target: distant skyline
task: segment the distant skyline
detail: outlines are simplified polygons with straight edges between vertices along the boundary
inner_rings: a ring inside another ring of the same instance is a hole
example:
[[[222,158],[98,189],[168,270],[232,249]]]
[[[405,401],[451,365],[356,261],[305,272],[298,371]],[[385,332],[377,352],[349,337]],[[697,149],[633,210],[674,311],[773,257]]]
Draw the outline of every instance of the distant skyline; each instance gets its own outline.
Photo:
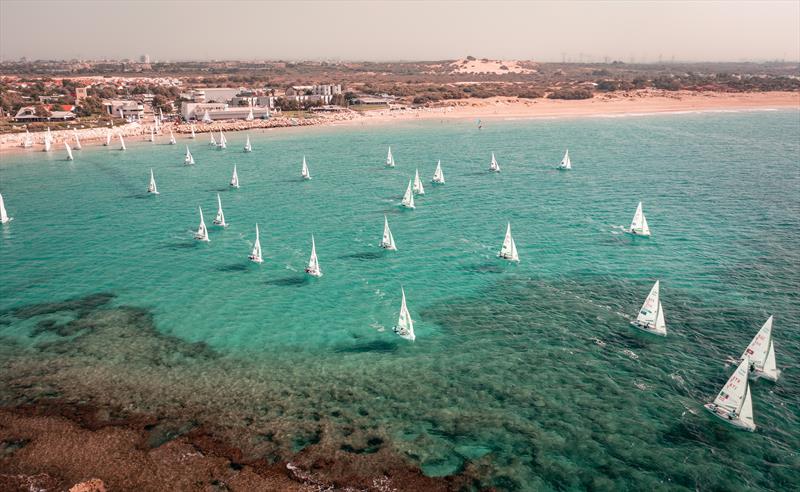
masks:
[[[153,61],[256,59],[397,61],[454,59],[471,55],[481,58],[547,61],[599,62],[617,60],[627,62],[800,60],[800,0],[723,2],[631,1],[501,2],[477,1],[294,1],[180,1],[0,0],[0,56],[3,60],[30,59],[136,59],[147,53]]]

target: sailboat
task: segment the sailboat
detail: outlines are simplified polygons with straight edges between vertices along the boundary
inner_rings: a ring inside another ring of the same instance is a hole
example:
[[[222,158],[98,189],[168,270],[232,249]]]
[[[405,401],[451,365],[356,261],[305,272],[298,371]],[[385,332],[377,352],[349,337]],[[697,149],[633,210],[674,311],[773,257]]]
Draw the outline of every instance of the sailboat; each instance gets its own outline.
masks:
[[[111,130],[109,129],[107,129],[106,139],[104,145],[105,146],[110,146],[112,138]]]
[[[320,268],[316,252],[314,237],[312,233],[312,249],[311,254],[308,265],[305,269],[305,272],[312,276],[319,277],[323,275]]]
[[[120,150],[125,151],[126,149],[125,143],[124,140],[122,133],[119,133],[120,146]]]
[[[79,137],[78,133],[75,129],[73,132],[74,134],[75,144],[74,148],[77,150],[82,150],[82,148]]]
[[[774,382],[779,378],[781,372],[776,366],[775,352],[772,334],[773,316],[770,316],[748,346],[741,357],[742,360],[746,358],[750,360],[750,374],[754,379],[761,378],[767,379]]]
[[[169,143],[170,145],[174,145],[177,143],[174,135],[171,129],[170,132],[170,136]]]
[[[155,137],[154,128],[152,127],[151,126],[150,131],[149,141],[153,143],[155,142]]]
[[[714,415],[722,420],[735,427],[752,432],[756,427],[753,417],[752,400],[748,378],[751,361],[746,355],[733,374],[712,403],[709,403],[703,406]]]
[[[432,183],[440,184],[444,184],[445,180],[441,166],[441,162],[440,160],[437,162],[437,166],[434,174],[432,179]]]
[[[213,132],[212,130],[209,134],[210,138],[209,145],[216,147],[218,145],[213,134]]]
[[[491,159],[489,169],[490,172],[500,172],[500,167],[497,161],[493,152],[491,154]]]
[[[382,239],[380,245],[381,248],[393,251],[396,251],[397,249],[392,233],[389,227],[388,220],[387,216],[385,215],[384,229]]]
[[[558,167],[558,169],[563,170],[570,170],[572,169],[571,162],[568,149],[567,149],[564,156],[561,161]]]
[[[635,213],[631,223],[630,229],[625,231],[633,235],[650,236],[650,232],[647,221],[642,209],[642,202],[639,202]]]
[[[312,178],[310,174],[309,168],[308,168],[305,156],[303,156],[302,166],[301,171],[301,177],[305,180],[311,180]]]
[[[213,120],[211,118],[208,110],[205,110],[204,114],[202,118],[202,122],[205,123],[209,123]]]
[[[44,138],[44,151],[48,153],[51,149],[52,141],[52,136],[50,132],[50,131],[49,127],[46,134]]]
[[[195,164],[195,162],[187,144],[186,149],[186,153],[185,157],[184,162],[187,165],[191,165]]]
[[[248,134],[244,148],[244,152],[252,152],[252,147],[250,139]]]
[[[33,142],[30,134],[28,130],[26,129],[25,137],[24,138],[22,142],[22,147],[25,148],[29,148],[33,146]]]
[[[415,209],[413,190],[412,192],[412,180],[409,180],[408,186],[402,200],[401,205],[406,208]]]
[[[222,131],[220,129],[220,137],[219,141],[218,148],[222,149],[226,149],[227,147],[227,141]]]
[[[148,186],[147,192],[152,194],[157,195],[159,194],[154,176],[153,169],[151,168],[149,185]]]
[[[256,238],[251,254],[247,257],[252,261],[257,263],[261,263],[263,262],[261,249],[259,229],[258,224],[256,224]]]
[[[67,152],[67,159],[71,161],[74,160],[71,147],[69,145],[65,140],[64,145]]]
[[[397,325],[392,328],[394,332],[403,338],[411,341],[415,341],[415,336],[413,322],[407,307],[404,289],[401,287],[402,298],[400,311]]]
[[[515,242],[512,236],[511,231],[510,222],[508,222],[507,229],[503,244],[501,249],[498,254],[498,257],[506,260],[520,262],[519,258],[518,253]]]
[[[656,281],[641,308],[635,320],[631,322],[632,325],[646,332],[662,336],[666,336],[667,332],[662,305],[660,301],[660,281]]]
[[[389,147],[387,156],[386,161],[386,166],[391,167],[395,167],[395,161],[391,151],[391,147]]]
[[[194,139],[196,138],[195,127],[193,124],[191,126],[190,124],[191,134],[190,138],[192,139]]]
[[[252,107],[251,107],[249,112],[245,119],[247,121],[253,121],[254,119],[254,115]]]
[[[230,186],[234,188],[239,189],[240,185],[239,186],[239,181],[236,164],[233,171],[232,176],[230,183]]]
[[[213,224],[223,227],[227,227],[228,225],[225,220],[225,218],[222,207],[221,200],[219,193],[217,193],[218,203],[218,209],[217,214],[214,220],[213,219]]]
[[[207,242],[211,242],[210,241],[207,228],[205,224],[201,207],[198,207],[200,216],[200,223],[197,231],[195,235],[195,239]]]
[[[6,224],[10,222],[13,218],[8,216],[8,214],[4,204],[4,200],[3,199],[2,194],[0,194],[0,224]]]
[[[420,179],[418,169],[417,169],[415,173],[414,183],[413,188],[414,193],[418,194],[419,195],[423,195],[425,194],[423,185]]]

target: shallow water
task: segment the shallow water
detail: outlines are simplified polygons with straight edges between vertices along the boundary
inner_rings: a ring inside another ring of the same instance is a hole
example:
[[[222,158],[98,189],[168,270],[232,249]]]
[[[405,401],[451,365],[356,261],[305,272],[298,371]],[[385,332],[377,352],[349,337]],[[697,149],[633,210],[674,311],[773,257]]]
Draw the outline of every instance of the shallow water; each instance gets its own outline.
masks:
[[[421,122],[370,128],[337,128],[251,133],[254,153],[241,153],[246,134],[229,135],[226,152],[209,148],[206,136],[174,146],[129,141],[126,153],[109,147],[76,151],[76,161],[66,162],[61,152],[4,155],[0,164],[0,188],[14,221],[0,229],[0,335],[6,405],[20,392],[34,398],[56,395],[217,422],[254,452],[282,458],[319,442],[361,455],[387,447],[434,476],[464,473],[501,489],[789,489],[800,484],[800,375],[800,248],[800,114],[781,111],[486,123],[480,132],[470,123]],[[702,411],[733,369],[725,358],[738,356],[770,313],[775,315],[775,344],[782,380],[752,385],[757,433],[747,434],[722,426]],[[660,278],[669,336],[664,339],[636,333],[628,325],[655,280]],[[403,285],[416,326],[416,343],[392,335]],[[427,187],[413,212],[396,206],[417,166]],[[634,239],[621,233],[641,199],[653,236]],[[510,220],[522,262],[512,265],[495,258]],[[324,277],[312,280],[303,276],[313,232]],[[192,240],[201,204],[212,235],[209,245]],[[388,216],[399,252],[379,250],[384,214]],[[256,222],[260,224],[264,264],[247,262]],[[211,225],[219,191],[229,226],[225,231]],[[553,169],[568,145],[573,162],[571,173]],[[428,184],[439,158],[448,184]],[[306,155],[314,180],[299,180],[301,156]],[[182,166],[183,145],[189,143],[198,165]],[[144,194],[152,166],[161,195]],[[491,150],[496,153],[502,173],[486,173]],[[234,163],[238,168],[241,190],[227,188]],[[397,162],[395,170],[382,167],[390,143]]]

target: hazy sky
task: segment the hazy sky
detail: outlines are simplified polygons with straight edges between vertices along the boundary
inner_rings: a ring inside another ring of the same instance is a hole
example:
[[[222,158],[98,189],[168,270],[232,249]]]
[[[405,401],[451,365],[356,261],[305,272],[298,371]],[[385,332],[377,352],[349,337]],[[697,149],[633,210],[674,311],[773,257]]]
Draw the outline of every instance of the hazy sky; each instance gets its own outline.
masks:
[[[540,1],[306,1],[284,2],[205,0],[162,1],[136,0],[0,0],[0,55],[3,59],[122,58],[137,58],[146,52],[154,60],[228,59],[437,60],[467,56],[530,59],[550,61],[589,59],[658,60],[718,61],[800,59],[800,0],[776,1],[608,1]]]

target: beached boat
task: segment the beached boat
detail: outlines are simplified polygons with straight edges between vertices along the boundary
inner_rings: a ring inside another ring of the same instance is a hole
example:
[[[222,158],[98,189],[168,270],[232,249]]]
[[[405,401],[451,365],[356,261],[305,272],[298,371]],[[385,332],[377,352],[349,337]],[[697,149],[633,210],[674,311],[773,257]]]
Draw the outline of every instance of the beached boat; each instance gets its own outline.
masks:
[[[74,159],[71,147],[69,145],[66,141],[64,141],[64,145],[67,153],[67,159],[71,161],[74,160]]]
[[[107,128],[106,139],[103,145],[105,146],[109,146],[111,145],[112,135],[111,130]]]
[[[239,181],[237,169],[236,165],[235,165],[233,170],[232,177],[230,181],[230,186],[234,188],[239,189]]]
[[[217,194],[218,202],[218,210],[216,216],[213,221],[213,224],[223,227],[227,227],[228,225],[225,220],[225,218],[221,202],[221,198],[218,192]]]
[[[170,145],[174,145],[177,143],[176,140],[176,139],[171,129],[170,131],[170,136],[169,143]]]
[[[149,185],[148,186],[147,192],[151,194],[157,195],[159,194],[154,176],[153,169],[151,168]]]
[[[415,207],[414,200],[414,196],[412,188],[412,180],[409,180],[408,186],[402,200],[401,205],[406,208],[414,209]]]
[[[490,172],[500,172],[500,167],[497,161],[493,152],[491,154],[491,159],[489,169]]]
[[[191,165],[195,164],[195,162],[191,153],[187,145],[186,147],[186,152],[184,162],[187,165]]]
[[[434,174],[432,179],[432,183],[440,184],[444,184],[445,180],[441,166],[441,162],[440,160],[437,162],[437,166]]]
[[[204,219],[201,207],[198,207],[200,216],[200,223],[197,231],[194,237],[198,240],[207,242],[211,242],[209,237],[207,228]]]
[[[731,376],[714,401],[703,406],[716,417],[737,428],[752,432],[757,428],[753,418],[752,400],[748,378],[751,361],[746,356]]]
[[[77,130],[73,130],[73,134],[75,142],[74,149],[77,150],[82,150],[82,148]]]
[[[741,360],[748,358],[750,362],[750,374],[754,379],[761,378],[767,379],[774,382],[780,377],[781,372],[776,366],[776,361],[774,345],[772,335],[773,316],[770,316],[750,343],[742,355]]]
[[[2,224],[6,224],[13,220],[13,217],[9,217],[4,203],[4,200],[1,193],[0,196],[0,223]]]
[[[29,148],[33,146],[33,141],[31,136],[28,130],[26,128],[26,133],[22,143],[22,147],[25,148]]]
[[[625,231],[633,235],[646,236],[650,236],[650,230],[645,216],[642,209],[642,202],[639,202],[631,223],[630,228]]]
[[[122,133],[119,133],[120,149],[120,150],[125,151],[126,149],[126,147]]]
[[[389,147],[387,156],[386,161],[386,166],[391,167],[395,167],[395,162],[391,149],[391,147]]]
[[[636,320],[632,321],[631,325],[646,332],[666,337],[667,333],[663,309],[660,299],[660,281],[657,280],[651,289],[638,314]]]
[[[520,262],[519,258],[518,253],[515,242],[512,236],[511,232],[510,221],[507,224],[507,229],[503,244],[498,254],[498,257],[506,260]]]
[[[252,147],[249,135],[248,135],[246,139],[246,142],[244,146],[244,152],[252,152]]]
[[[252,261],[258,263],[263,263],[262,254],[260,239],[259,227],[256,223],[256,237],[254,245],[250,255],[247,257]]]
[[[425,194],[423,185],[420,178],[418,170],[418,168],[415,173],[415,174],[413,189],[414,194],[423,195]]]
[[[191,133],[190,137],[191,139],[195,139],[196,138],[195,127],[193,124],[191,125],[190,126]]]
[[[415,340],[415,336],[413,322],[407,307],[406,298],[403,287],[401,287],[402,300],[401,301],[401,306],[397,325],[393,327],[393,331],[401,337],[408,340],[413,341]]]
[[[568,149],[567,149],[564,156],[561,161],[558,167],[558,169],[563,170],[568,170],[572,169],[572,167]]]
[[[393,251],[396,251],[397,249],[392,233],[389,227],[388,220],[387,216],[385,215],[384,229],[382,239],[380,245],[381,248]]]
[[[222,149],[226,149],[227,147],[227,142],[226,138],[221,130],[220,131],[220,136],[219,141],[218,148]]]
[[[315,244],[315,239],[312,233],[312,249],[311,254],[308,265],[305,269],[305,272],[312,276],[316,277],[320,277],[323,275],[320,268],[316,251]]]
[[[301,176],[304,180],[308,180],[312,179],[306,160],[305,156],[303,156],[301,171]]]

